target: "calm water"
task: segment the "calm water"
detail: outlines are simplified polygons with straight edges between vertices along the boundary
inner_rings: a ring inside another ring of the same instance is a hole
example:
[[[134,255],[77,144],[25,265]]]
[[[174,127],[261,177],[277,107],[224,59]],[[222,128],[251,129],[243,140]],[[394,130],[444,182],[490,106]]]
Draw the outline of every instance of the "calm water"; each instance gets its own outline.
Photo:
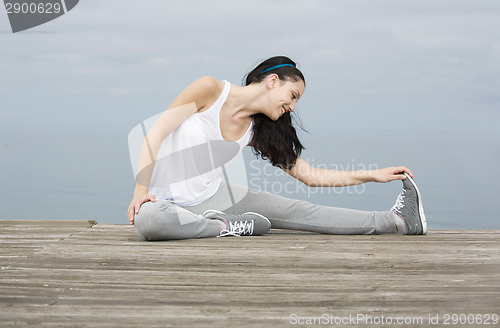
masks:
[[[0,179],[2,187],[0,191],[0,219],[54,219],[59,220],[94,219],[101,223],[127,223],[125,212],[133,192],[134,182],[128,152],[127,137],[129,128],[109,130],[97,127],[86,128],[38,130],[34,129],[0,131]],[[393,165],[406,165],[413,171],[422,194],[430,229],[477,229],[500,228],[500,212],[497,204],[500,198],[498,174],[495,170],[500,158],[500,138],[499,134],[383,131],[332,131],[320,130],[302,137],[307,148],[302,157],[315,166],[322,165],[334,169],[358,169],[382,167]],[[401,182],[382,184],[371,183],[348,188],[307,188],[260,160],[256,160],[250,150],[245,150],[247,179],[250,186],[292,197],[327,205],[365,210],[387,210],[393,205],[401,188]]]

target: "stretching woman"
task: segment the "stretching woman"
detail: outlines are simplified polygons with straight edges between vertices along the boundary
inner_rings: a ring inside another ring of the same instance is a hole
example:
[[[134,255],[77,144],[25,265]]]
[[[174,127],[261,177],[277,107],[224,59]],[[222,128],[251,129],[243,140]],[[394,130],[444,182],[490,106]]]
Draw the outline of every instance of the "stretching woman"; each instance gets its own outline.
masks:
[[[381,234],[385,233],[426,234],[427,226],[420,195],[411,171],[403,166],[367,171],[341,171],[313,168],[299,156],[303,148],[292,124],[291,113],[304,93],[306,79],[290,58],[280,56],[270,58],[261,63],[246,76],[246,85],[242,87],[208,77],[197,80],[185,89],[150,129],[144,140],[139,160],[139,169],[134,196],[128,209],[128,218],[144,240],[164,240],[238,235],[263,235],[271,228],[300,230],[329,234]],[[306,201],[290,199],[270,193],[250,189],[224,181],[226,163],[234,158],[248,144],[255,152],[309,187],[330,187],[347,186],[370,182],[387,182],[402,179],[403,189],[392,209],[384,212],[361,211],[317,205]]]

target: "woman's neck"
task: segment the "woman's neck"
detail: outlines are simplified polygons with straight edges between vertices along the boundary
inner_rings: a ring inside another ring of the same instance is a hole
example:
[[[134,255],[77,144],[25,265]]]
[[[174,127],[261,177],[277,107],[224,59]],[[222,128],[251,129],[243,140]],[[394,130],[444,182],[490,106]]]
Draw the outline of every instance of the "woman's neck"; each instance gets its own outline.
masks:
[[[265,106],[265,85],[255,83],[250,85],[241,87],[239,86],[231,85],[230,92],[226,101],[227,107],[230,111],[234,119],[247,119],[258,113],[262,113],[262,110]]]

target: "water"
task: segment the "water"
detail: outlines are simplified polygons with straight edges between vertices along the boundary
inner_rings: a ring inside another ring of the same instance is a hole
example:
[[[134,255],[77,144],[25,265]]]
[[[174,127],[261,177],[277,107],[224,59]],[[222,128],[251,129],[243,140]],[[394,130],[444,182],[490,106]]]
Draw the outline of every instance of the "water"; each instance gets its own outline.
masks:
[[[129,127],[112,128],[92,127],[43,129],[1,129],[0,134],[1,185],[0,194],[0,219],[95,220],[101,223],[127,223],[126,211],[133,192],[134,182],[128,152],[127,138]],[[496,134],[479,133],[439,132],[316,130],[311,135],[303,134],[302,138],[307,148],[302,157],[315,166],[321,165],[333,169],[358,169],[405,165],[412,170],[421,191],[430,229],[483,229],[500,228],[500,215],[497,205],[500,194],[498,187],[500,180],[495,170],[500,154],[500,136]],[[248,182],[251,187],[279,193],[287,197],[303,199],[320,204],[364,210],[388,210],[394,203],[402,185],[399,181],[384,184],[372,183],[343,188],[308,188],[261,160],[257,160],[248,148],[244,153]]]

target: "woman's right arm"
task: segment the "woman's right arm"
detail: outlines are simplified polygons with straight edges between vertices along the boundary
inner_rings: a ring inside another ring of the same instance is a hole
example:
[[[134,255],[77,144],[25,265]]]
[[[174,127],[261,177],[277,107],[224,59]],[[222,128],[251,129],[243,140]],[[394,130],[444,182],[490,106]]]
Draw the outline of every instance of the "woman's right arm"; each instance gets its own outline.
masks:
[[[205,76],[192,83],[179,95],[163,114],[155,123],[145,137],[140,152],[138,167],[138,173],[136,179],[136,185],[133,198],[128,208],[127,215],[131,225],[134,221],[134,217],[139,211],[141,205],[146,202],[156,200],[154,195],[149,194],[149,186],[153,170],[161,144],[168,135],[172,132],[185,120],[208,105],[217,93],[221,82],[209,76]]]

